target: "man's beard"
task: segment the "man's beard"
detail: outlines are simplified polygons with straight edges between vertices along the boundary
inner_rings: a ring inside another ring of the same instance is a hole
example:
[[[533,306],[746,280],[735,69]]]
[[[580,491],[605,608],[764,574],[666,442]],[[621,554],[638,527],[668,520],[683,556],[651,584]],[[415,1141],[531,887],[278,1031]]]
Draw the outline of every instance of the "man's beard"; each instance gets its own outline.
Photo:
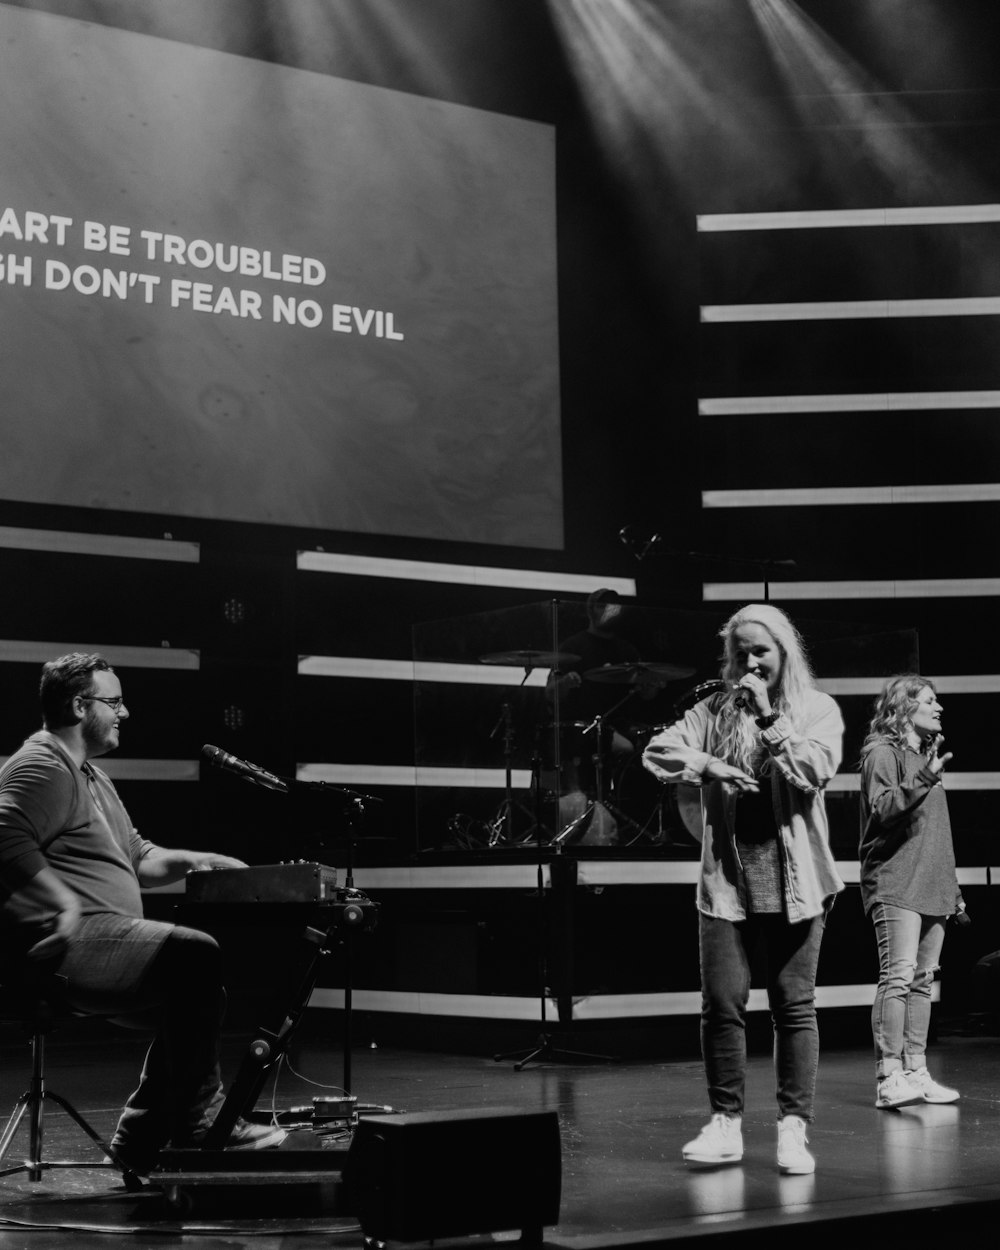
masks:
[[[111,731],[116,721],[102,728],[98,715],[93,709],[89,709],[82,723],[82,738],[88,757],[103,755],[114,748],[117,744],[112,741]]]

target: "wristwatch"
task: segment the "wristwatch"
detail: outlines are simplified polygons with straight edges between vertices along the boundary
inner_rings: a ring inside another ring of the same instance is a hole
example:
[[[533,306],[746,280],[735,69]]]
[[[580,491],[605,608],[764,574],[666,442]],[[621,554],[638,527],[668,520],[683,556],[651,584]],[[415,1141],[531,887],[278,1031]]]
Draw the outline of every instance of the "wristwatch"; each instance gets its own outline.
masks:
[[[762,729],[770,728],[779,718],[780,713],[774,709],[772,712],[765,716],[755,718],[755,722],[758,727]]]

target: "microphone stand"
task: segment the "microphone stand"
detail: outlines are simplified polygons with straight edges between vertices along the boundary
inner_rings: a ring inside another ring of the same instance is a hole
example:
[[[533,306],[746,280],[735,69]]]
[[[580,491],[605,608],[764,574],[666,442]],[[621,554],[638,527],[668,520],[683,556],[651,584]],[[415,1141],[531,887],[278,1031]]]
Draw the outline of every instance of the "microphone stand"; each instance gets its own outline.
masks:
[[[590,1060],[609,1063],[611,1056],[560,1049],[553,1046],[552,1036],[547,1030],[548,954],[549,925],[544,885],[544,851],[542,815],[541,758],[536,742],[532,760],[532,786],[535,827],[534,847],[536,855],[537,931],[539,996],[539,1021],[540,1031],[533,1047],[516,1051],[494,1054],[495,1063],[514,1058],[513,1070],[520,1071],[531,1062]],[[560,715],[558,684],[554,693],[554,710],[556,726],[554,745],[556,776],[560,775],[560,753],[558,728]],[[558,653],[556,613],[552,612],[553,652]]]
[[[382,802],[377,798],[322,782],[302,783],[310,789],[335,793],[350,800],[345,810],[347,817],[347,844],[344,891],[348,901],[370,902],[362,892],[356,889],[354,879],[355,827],[357,822],[363,825],[365,817],[365,801]],[[353,989],[353,934],[351,925],[344,925],[342,937],[344,980],[343,1075],[342,1085],[345,1095],[351,1096],[353,1038],[352,1033]]]

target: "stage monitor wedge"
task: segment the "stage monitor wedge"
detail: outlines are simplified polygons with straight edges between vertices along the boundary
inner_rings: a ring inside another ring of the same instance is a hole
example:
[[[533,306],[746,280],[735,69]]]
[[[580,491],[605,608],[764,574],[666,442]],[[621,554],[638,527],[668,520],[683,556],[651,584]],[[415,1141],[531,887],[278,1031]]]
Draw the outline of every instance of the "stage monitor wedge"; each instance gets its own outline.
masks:
[[[556,1111],[531,1112],[508,1108],[480,1108],[468,1110],[407,1113],[362,1118],[357,1126],[345,1168],[345,1206],[357,1218],[367,1240],[417,1241],[520,1229],[524,1240],[540,1244],[544,1227],[558,1223],[561,1191],[561,1149],[558,1119]]]

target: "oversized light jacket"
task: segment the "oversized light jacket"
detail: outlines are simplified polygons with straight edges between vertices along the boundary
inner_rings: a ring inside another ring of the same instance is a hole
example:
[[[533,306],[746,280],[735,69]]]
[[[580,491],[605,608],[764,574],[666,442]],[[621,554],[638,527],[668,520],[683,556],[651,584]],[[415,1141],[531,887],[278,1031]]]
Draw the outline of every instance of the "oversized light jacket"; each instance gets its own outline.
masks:
[[[822,913],[825,901],[843,889],[829,845],[829,832],[823,791],[840,766],[844,723],[837,703],[822,691],[812,690],[807,696],[797,729],[785,714],[759,735],[770,756],[769,780],[782,857],[786,916],[791,923],[805,920]],[[704,825],[697,907],[708,915],[733,921],[746,919],[745,882],[735,843],[734,822],[739,800],[734,787],[702,777],[718,746],[717,718],[724,699],[714,695],[691,708],[683,719],[652,737],[643,754],[643,765],[661,781],[702,786]]]

